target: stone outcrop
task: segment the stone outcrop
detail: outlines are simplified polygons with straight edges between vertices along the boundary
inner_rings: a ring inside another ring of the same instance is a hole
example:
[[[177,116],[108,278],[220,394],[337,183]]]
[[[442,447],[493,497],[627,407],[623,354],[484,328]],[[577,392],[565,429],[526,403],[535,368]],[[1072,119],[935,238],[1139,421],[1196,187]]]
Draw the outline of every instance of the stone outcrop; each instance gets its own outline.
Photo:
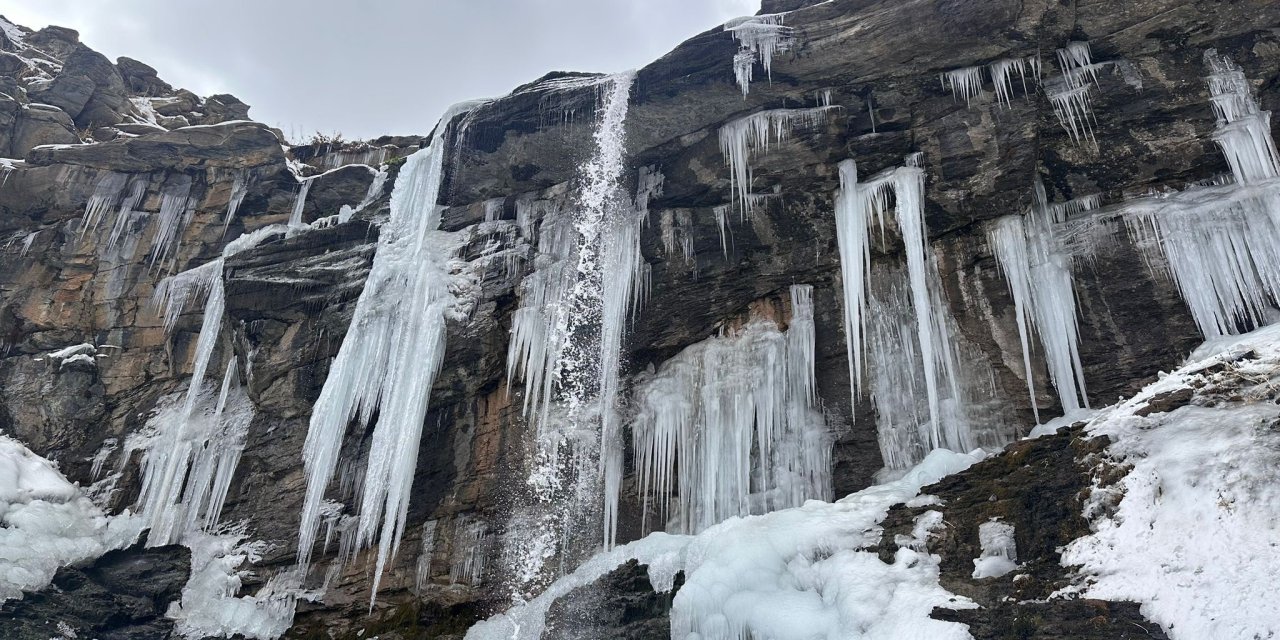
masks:
[[[1037,178],[1055,203],[1098,193],[1104,206],[1153,190],[1182,188],[1228,171],[1211,138],[1214,119],[1203,84],[1202,52],[1211,46],[1231,56],[1256,83],[1263,109],[1280,107],[1280,4],[1264,1],[1159,0],[1138,6],[1082,3],[836,1],[775,0],[765,11],[785,11],[797,45],[774,61],[771,81],[756,79],[745,99],[732,74],[736,42],[720,28],[697,35],[638,73],[627,123],[628,167],[653,167],[664,176],[662,193],[651,198],[640,250],[651,269],[651,298],[629,328],[624,359],[629,377],[712,335],[755,303],[801,283],[815,286],[817,392],[834,435],[834,490],[840,496],[867,486],[882,466],[870,400],[850,393],[833,203],[839,161],[854,158],[865,175],[902,164],[904,155],[920,151],[927,178],[925,215],[950,310],[983,375],[992,375],[991,419],[1032,425],[1012,300],[985,236],[985,222],[1028,209]],[[367,164],[389,163],[388,188],[348,222],[301,232],[283,230],[225,261],[226,321],[214,362],[237,358],[256,413],[222,519],[247,522],[250,537],[273,544],[244,586],[248,593],[293,563],[305,481],[300,463],[310,412],[344,336],[370,267],[397,168],[426,137],[391,137],[361,144],[321,142],[284,149],[277,133],[248,119],[248,105],[229,95],[201,98],[165,83],[146,65],[123,57],[114,65],[81,45],[73,31],[51,27],[4,46],[36,80],[0,70],[15,89],[0,97],[0,154],[26,158],[0,177],[0,311],[0,425],[86,486],[94,482],[90,461],[111,438],[121,440],[141,429],[158,399],[181,389],[190,375],[201,309],[190,307],[167,336],[150,298],[162,276],[210,262],[238,235],[288,221],[301,175],[316,175],[302,217],[307,224],[362,202],[375,173]],[[449,321],[446,362],[431,394],[404,539],[368,618],[370,579],[363,554],[334,577],[322,602],[300,604],[296,636],[321,628],[334,634],[454,634],[506,604],[499,544],[529,462],[530,435],[521,415],[523,389],[506,379],[506,350],[524,264],[512,272],[480,267],[494,242],[528,252],[530,239],[516,232],[517,199],[571,199],[579,168],[591,152],[597,87],[554,73],[474,110],[447,164],[441,227],[464,238],[458,257],[476,272],[469,313]],[[1015,518],[1035,561],[1037,594],[1064,581],[1054,548],[1083,531],[1073,500],[1081,487],[1077,448],[1068,434],[1035,440],[926,491],[946,496],[961,527],[945,543],[944,586],[988,605],[977,613],[949,613],[985,638],[1026,631],[998,626],[997,618],[1046,621],[1033,629],[1075,638],[1145,623],[1129,603],[1077,603],[1034,610],[1001,603],[1011,584],[974,584],[964,576],[978,522],[996,512]],[[1153,275],[1120,227],[1089,261],[1075,264],[1083,365],[1091,399],[1102,405],[1132,391],[1186,354],[1201,339],[1173,283]],[[970,106],[939,85],[938,75],[948,70],[1050,52],[1073,40],[1089,40],[1096,60],[1106,60],[1094,95],[1097,147],[1074,143],[1033,81],[1006,106],[985,95]],[[751,217],[715,213],[733,201],[717,133],[727,122],[766,109],[818,106],[825,91],[835,110],[753,157],[753,192],[769,195]],[[612,574],[594,595],[625,613],[601,624],[625,637],[656,637],[668,599],[645,593],[638,568]],[[146,182],[135,211],[121,211],[118,197],[97,229],[84,229],[85,206],[111,172]],[[190,212],[173,255],[157,260],[154,238],[165,190],[190,182]],[[487,523],[489,567],[479,581],[462,580],[452,568],[463,549],[451,533],[465,519]],[[81,341],[115,347],[94,366],[53,371],[37,356]],[[124,509],[138,496],[137,453],[111,459],[122,471],[111,506]],[[642,536],[634,476],[624,479],[621,540]],[[1035,393],[1046,416],[1059,410],[1039,349],[1035,349]],[[670,249],[657,222],[674,218],[693,255]],[[371,432],[352,427],[343,450],[355,460],[367,450]],[[115,130],[110,141],[81,145],[75,131],[90,126]],[[249,186],[235,218],[225,216],[238,179]],[[112,246],[109,235],[123,214],[127,240]],[[875,261],[896,260],[897,248],[876,245]],[[892,513],[885,536],[913,514]]]

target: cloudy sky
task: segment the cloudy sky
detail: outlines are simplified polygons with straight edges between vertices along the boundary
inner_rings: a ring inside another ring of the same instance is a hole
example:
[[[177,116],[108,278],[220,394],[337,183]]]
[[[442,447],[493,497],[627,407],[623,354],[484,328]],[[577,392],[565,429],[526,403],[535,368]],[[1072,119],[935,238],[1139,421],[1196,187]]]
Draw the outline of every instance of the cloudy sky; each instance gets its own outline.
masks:
[[[500,95],[551,70],[618,71],[644,66],[689,37],[736,16],[756,13],[760,0],[216,0],[207,2],[167,0],[6,0],[0,10],[10,20],[35,29],[54,23],[79,30],[83,42],[113,59],[124,55],[151,64],[167,82],[206,95],[228,91],[253,106],[251,117],[281,128],[293,138],[316,132],[342,132],[348,139],[428,131],[447,105],[466,99]]]

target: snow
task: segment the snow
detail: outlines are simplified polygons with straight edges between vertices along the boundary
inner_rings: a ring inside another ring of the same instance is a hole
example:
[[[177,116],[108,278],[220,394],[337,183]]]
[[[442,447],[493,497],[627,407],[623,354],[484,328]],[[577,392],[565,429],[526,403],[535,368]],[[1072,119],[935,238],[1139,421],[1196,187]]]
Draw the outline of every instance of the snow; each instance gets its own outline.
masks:
[[[749,198],[752,180],[750,161],[752,153],[767,151],[770,144],[787,141],[795,127],[814,127],[824,122],[833,110],[841,108],[835,105],[811,108],[766,110],[725,123],[719,130],[719,144],[726,163],[730,169],[730,185],[732,200],[738,207],[740,216],[744,218],[752,213],[752,202]]]
[[[380,416],[373,433],[361,493],[356,545],[365,547],[378,537],[378,553],[371,599],[375,596],[385,566],[397,550],[403,531],[430,391],[444,356],[446,318],[453,303],[449,260],[453,252],[454,236],[439,231],[439,197],[452,120],[480,103],[458,104],[447,111],[430,147],[410,155],[400,173],[391,197],[391,216],[380,236],[372,268],[358,301],[351,324],[312,413],[303,455],[308,484],[299,528],[299,564],[306,564],[313,553],[326,492],[338,463],[343,437],[352,418],[367,426],[376,412]]]
[[[24,41],[25,35],[22,29],[17,25],[0,16],[0,29],[8,39],[16,45],[20,47],[24,46]]]
[[[35,454],[10,436],[0,435],[0,600],[22,597],[22,592],[41,589],[50,582],[59,567],[96,558],[106,551],[131,545],[139,534],[142,524],[127,512],[109,519],[76,485],[71,484],[51,462]]]
[[[1084,515],[1092,520],[1093,534],[1068,544],[1061,558],[1064,566],[1078,565],[1088,578],[1082,591],[1085,597],[1141,602],[1143,614],[1161,625],[1174,640],[1212,638],[1268,638],[1280,631],[1280,610],[1273,605],[1280,594],[1280,563],[1278,527],[1280,517],[1280,409],[1274,402],[1280,382],[1280,326],[1271,326],[1237,338],[1215,340],[1196,352],[1189,363],[1094,419],[1086,428],[1090,435],[1111,438],[1107,455],[1112,463],[1133,466],[1117,486],[1095,486]],[[1142,417],[1134,414],[1154,397],[1181,389],[1195,390],[1190,406]]]
[[[980,557],[973,561],[975,567],[972,575],[973,579],[994,578],[1004,576],[1018,568],[1017,561],[1015,530],[1012,525],[994,519],[979,525]]]
[[[684,571],[685,583],[676,594],[671,613],[671,637],[722,640],[763,637],[781,640],[824,638],[901,640],[911,638],[942,640],[969,638],[964,625],[929,619],[933,607],[970,608],[975,605],[938,586],[938,557],[909,548],[899,548],[892,564],[883,563],[876,553],[864,550],[880,541],[879,524],[891,506],[914,498],[921,488],[978,461],[981,456],[936,450],[899,480],[862,490],[835,503],[809,501],[804,506],[746,518],[732,518],[692,537],[658,533],[594,556],[575,571],[551,584],[544,593],[474,626],[466,635],[467,640],[536,640],[543,635],[546,612],[557,599],[633,559],[649,567],[650,580],[656,591],[670,591],[676,573]]]
[[[659,371],[639,379],[632,395],[637,414],[632,426],[639,495],[645,506],[642,526],[652,510],[661,523],[671,518],[667,531],[696,533],[728,518],[802,505],[808,499],[829,499],[831,490],[830,436],[814,395],[814,339],[812,286],[795,284],[791,289],[792,322],[785,334],[772,320],[756,319],[738,329],[690,346],[663,364]],[[678,488],[678,497],[673,517],[668,506]]]

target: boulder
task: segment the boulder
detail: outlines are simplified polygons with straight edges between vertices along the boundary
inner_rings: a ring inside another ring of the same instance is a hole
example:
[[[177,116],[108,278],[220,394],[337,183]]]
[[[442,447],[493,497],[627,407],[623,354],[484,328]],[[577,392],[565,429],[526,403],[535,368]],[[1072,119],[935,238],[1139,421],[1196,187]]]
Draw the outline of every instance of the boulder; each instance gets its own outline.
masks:
[[[216,94],[204,99],[204,116],[201,120],[201,124],[215,124],[228,121],[247,120],[250,106],[241,101],[233,95],[227,94]]]
[[[122,172],[144,172],[162,169],[183,170],[196,167],[243,168],[274,164],[283,165],[285,161],[279,138],[264,124],[242,121],[218,125],[196,126],[91,145],[65,147],[49,146],[33,148],[27,156],[28,162],[35,165],[70,164]]]
[[[77,144],[81,142],[71,119],[64,111],[48,105],[29,104],[22,105],[12,131],[9,147],[9,157],[23,158],[32,148],[42,145],[54,145]]]
[[[159,96],[173,93],[173,87],[159,78],[156,70],[150,66],[128,57],[118,57],[116,66],[130,91],[135,94],[143,96]]]
[[[69,28],[51,25],[30,35],[25,38],[25,43],[38,49],[60,60],[64,60],[80,45],[78,31]]]
[[[23,58],[11,53],[0,51],[0,75],[10,76],[14,76],[26,71],[29,67]]]

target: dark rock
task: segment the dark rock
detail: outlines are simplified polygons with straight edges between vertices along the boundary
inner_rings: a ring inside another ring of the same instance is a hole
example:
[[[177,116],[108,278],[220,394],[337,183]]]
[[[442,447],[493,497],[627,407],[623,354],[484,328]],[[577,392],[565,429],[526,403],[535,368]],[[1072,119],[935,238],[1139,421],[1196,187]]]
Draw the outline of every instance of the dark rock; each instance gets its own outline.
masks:
[[[17,55],[6,52],[0,52],[0,75],[13,76],[25,71],[29,68],[24,60]]]
[[[227,94],[218,94],[207,97],[204,102],[204,117],[199,123],[204,124],[214,124],[231,121],[247,120],[250,106],[241,101],[233,95]]]
[[[78,31],[69,28],[50,25],[30,35],[25,38],[25,43],[53,56],[59,60],[64,60],[80,46]]]
[[[13,136],[10,142],[10,157],[24,157],[33,148],[40,145],[78,144],[80,140],[75,130],[75,126],[70,117],[63,111],[48,106],[28,104],[23,106],[13,130]]]
[[[103,640],[167,640],[172,637],[173,621],[163,617],[170,603],[180,599],[182,589],[190,574],[190,550],[179,545],[145,548],[140,543],[131,548],[108,552],[84,568],[60,568],[49,587],[42,591],[28,594],[21,600],[5,602],[0,608],[0,618],[6,640],[43,640],[66,637],[69,631],[76,637]]]
[[[155,69],[139,61],[126,57],[119,57],[116,62],[116,66],[131,92],[141,96],[159,96],[173,93],[173,87],[159,78]]]
[[[179,171],[195,167],[241,168],[275,164],[283,166],[284,157],[279,140],[265,125],[252,122],[236,122],[209,126],[197,126],[104,143],[69,147],[43,147],[34,149],[27,155],[27,161],[36,165],[69,164],[126,172],[143,172],[166,169]]]
[[[631,560],[592,583],[556,601],[547,612],[547,626],[543,636],[566,640],[593,640],[599,638],[609,638],[619,640],[664,640],[670,637],[670,612],[673,599],[683,582],[683,575],[677,575],[673,589],[668,593],[655,593],[649,580],[647,567]]]

